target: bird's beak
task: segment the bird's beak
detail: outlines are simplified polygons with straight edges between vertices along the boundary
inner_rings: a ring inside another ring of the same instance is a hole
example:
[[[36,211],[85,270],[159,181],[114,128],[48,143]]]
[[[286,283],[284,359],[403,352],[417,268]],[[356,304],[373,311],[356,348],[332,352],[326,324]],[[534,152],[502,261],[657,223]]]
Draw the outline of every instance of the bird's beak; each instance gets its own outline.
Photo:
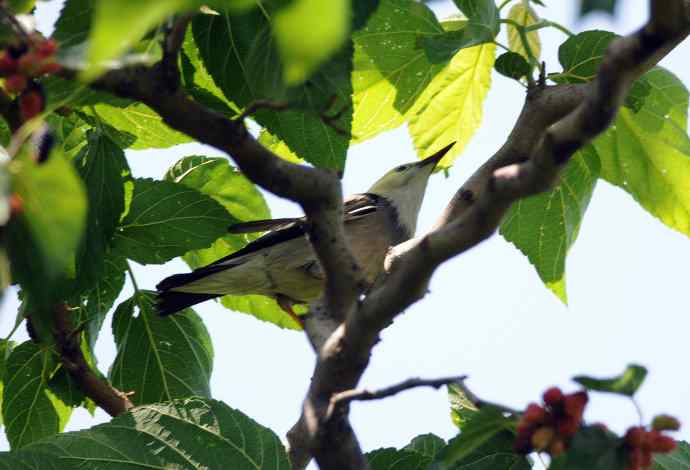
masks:
[[[433,169],[438,163],[453,146],[456,142],[449,143],[450,144],[428,157],[416,164],[420,167],[425,167],[431,164]]]

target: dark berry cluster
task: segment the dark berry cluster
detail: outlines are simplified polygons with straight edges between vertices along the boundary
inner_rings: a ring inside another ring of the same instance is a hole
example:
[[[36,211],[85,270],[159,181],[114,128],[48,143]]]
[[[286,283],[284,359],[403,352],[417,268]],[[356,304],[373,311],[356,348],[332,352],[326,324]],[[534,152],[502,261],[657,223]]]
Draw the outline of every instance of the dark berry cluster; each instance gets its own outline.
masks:
[[[667,453],[673,451],[676,446],[675,440],[671,437],[663,434],[662,431],[679,429],[680,425],[675,418],[668,416],[656,417],[652,425],[652,429],[649,430],[642,426],[637,426],[629,428],[624,436],[624,440],[627,454],[629,470],[640,470],[650,468],[653,464],[653,453]]]
[[[585,390],[566,395],[558,387],[551,387],[543,393],[543,405],[532,403],[528,405],[518,424],[515,445],[516,452],[526,454],[535,451],[545,451],[553,457],[560,455],[567,449],[570,440],[580,427],[585,407],[588,401],[588,396]]]
[[[7,92],[18,96],[20,114],[23,121],[29,120],[42,112],[45,105],[45,100],[41,87],[35,79],[44,75],[57,73],[60,69],[60,65],[56,62],[55,55],[58,46],[52,39],[32,38],[31,40],[10,46],[0,55],[0,77],[5,78],[4,87]]]

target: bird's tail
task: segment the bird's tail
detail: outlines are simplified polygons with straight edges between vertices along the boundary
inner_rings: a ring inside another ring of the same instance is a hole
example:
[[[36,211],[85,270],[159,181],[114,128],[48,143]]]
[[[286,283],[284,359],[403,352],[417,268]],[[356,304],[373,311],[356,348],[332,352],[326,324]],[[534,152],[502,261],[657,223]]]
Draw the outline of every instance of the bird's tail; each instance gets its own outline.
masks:
[[[159,315],[166,316],[173,314],[193,305],[221,296],[219,294],[189,293],[176,291],[171,289],[182,286],[200,278],[198,271],[191,273],[177,274],[169,277],[161,281],[157,286],[157,303],[156,305]]]

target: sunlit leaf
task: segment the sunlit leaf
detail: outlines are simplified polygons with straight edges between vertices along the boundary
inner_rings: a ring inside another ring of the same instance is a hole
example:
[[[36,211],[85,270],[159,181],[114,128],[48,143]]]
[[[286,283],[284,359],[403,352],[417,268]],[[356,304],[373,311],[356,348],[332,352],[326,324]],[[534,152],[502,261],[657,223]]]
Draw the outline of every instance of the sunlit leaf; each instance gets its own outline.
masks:
[[[509,10],[508,18],[525,27],[528,27],[538,22],[539,18],[535,11],[527,4],[521,2],[516,4]],[[511,50],[521,55],[529,61],[530,57],[525,47],[524,43],[518,30],[514,25],[507,24],[508,44]],[[538,60],[541,54],[541,42],[538,31],[525,32],[525,35],[532,57]]]
[[[572,379],[589,390],[621,394],[628,396],[633,396],[644,381],[647,374],[647,369],[641,365],[630,364],[621,375],[609,378],[595,378],[588,376],[577,376]]]

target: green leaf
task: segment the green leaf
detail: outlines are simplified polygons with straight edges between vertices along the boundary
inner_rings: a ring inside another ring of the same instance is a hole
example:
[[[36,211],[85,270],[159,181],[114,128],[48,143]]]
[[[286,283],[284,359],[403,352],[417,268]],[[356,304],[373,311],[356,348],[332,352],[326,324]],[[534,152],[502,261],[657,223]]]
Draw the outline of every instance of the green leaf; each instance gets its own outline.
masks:
[[[548,77],[560,83],[580,83],[589,81],[594,78],[608,46],[617,36],[613,33],[606,31],[594,30],[580,33],[567,39],[559,48],[559,60],[564,69],[562,73]]]
[[[25,14],[30,12],[35,6],[36,0],[8,0],[7,4],[11,11],[17,14]]]
[[[266,10],[256,9],[244,15],[197,15],[192,23],[194,38],[206,68],[228,100],[243,108],[258,100],[290,103],[289,109],[280,111],[265,109],[258,110],[253,118],[288,145],[290,149],[302,158],[318,166],[343,169],[348,143],[348,137],[342,133],[349,134],[352,113],[351,98],[351,51],[346,48],[316,72],[303,86],[286,89],[283,83],[282,69]],[[324,121],[323,115],[337,117],[330,125]],[[216,47],[219,41],[230,45],[225,48]]]
[[[117,349],[117,354],[109,373],[109,377],[113,385],[120,390],[136,392],[130,398],[135,405],[139,405],[195,396],[210,397],[210,387],[209,383],[213,362],[213,349],[209,335],[200,317],[192,309],[186,309],[173,317],[160,318],[155,309],[155,292],[141,291],[119,305],[113,317],[113,332]]]
[[[492,44],[483,44],[470,48],[461,50],[452,59],[431,81],[417,99],[408,123],[408,128],[418,154],[422,158],[428,156],[454,142],[455,144],[439,163],[439,167],[444,168],[451,166],[454,160],[462,152],[482,122],[483,104],[491,84],[491,73],[494,63],[496,46]]]
[[[240,412],[218,401],[194,398],[183,400],[176,400],[170,403],[141,406],[104,424],[82,431],[65,433],[34,443],[21,452],[0,454],[0,466],[7,463],[8,459],[48,455],[55,461],[63,463],[60,468],[100,469],[109,468],[139,468],[194,469],[209,468],[290,470],[287,455],[277,435]]]
[[[439,458],[436,462],[429,467],[430,470],[530,470],[532,467],[530,460],[525,456],[514,453],[513,446],[515,437],[513,433],[508,431],[500,431],[461,460],[450,465],[444,462],[443,458],[446,449],[441,451]],[[449,442],[449,447],[453,445],[454,441],[460,439],[460,435]]]
[[[78,300],[74,303],[79,305],[78,324],[85,324],[84,328],[87,344],[93,350],[104,320],[108,312],[124,287],[126,266],[126,259],[110,253],[104,256],[103,263],[104,268],[96,282],[88,292],[82,294],[83,300]]]
[[[75,46],[82,43],[87,39],[91,26],[93,11],[96,0],[66,0],[55,25],[55,29],[52,37],[58,41],[63,49]]]
[[[647,73],[644,77],[651,89],[638,113],[628,108],[622,108],[612,126],[593,142],[600,157],[602,169],[601,177],[629,193],[642,207],[671,228],[690,236],[690,194],[687,190],[687,183],[690,177],[690,138],[687,133],[688,90],[674,75],[665,70],[658,68]]]
[[[82,75],[85,80],[95,79],[106,67],[105,63],[118,57],[139,41],[155,26],[169,16],[192,9],[200,3],[195,0],[140,0],[136,2],[129,0],[110,0],[97,2],[94,9],[93,23],[89,39],[88,59],[89,63]]]
[[[502,54],[497,58],[494,66],[497,72],[509,78],[517,80],[529,75],[531,71],[531,67],[522,55],[514,52],[507,52]]]
[[[298,157],[285,143],[276,136],[272,135],[267,129],[262,129],[258,139],[259,142],[281,158],[290,162],[303,164],[305,161]]]
[[[628,468],[625,447],[621,445],[621,440],[611,433],[598,426],[582,427],[572,439],[567,452],[553,460],[549,468],[551,470],[588,470],[592,469],[603,470],[624,470]]]
[[[654,454],[654,465],[651,470],[685,470],[690,469],[690,444],[684,441],[679,441],[676,450],[669,454]]]
[[[621,375],[609,378],[599,379],[587,376],[577,376],[572,379],[587,389],[597,391],[615,393],[629,396],[633,396],[642,384],[647,374],[647,369],[641,365],[630,364]]]
[[[434,63],[447,61],[461,49],[478,45],[485,43],[492,42],[500,30],[499,17],[498,11],[493,0],[454,0],[457,5],[466,18],[466,22],[461,29],[453,28],[439,36],[423,37],[421,42],[430,60]]]
[[[462,461],[476,451],[479,447],[488,442],[500,432],[513,429],[513,420],[504,416],[499,410],[489,407],[485,407],[480,409],[467,420],[464,424],[461,432],[457,437],[450,441],[448,445],[439,457],[439,460],[442,464],[443,468],[449,468],[450,466]]]
[[[455,384],[450,384],[448,387],[448,395],[451,411],[451,418],[453,422],[458,428],[462,430],[467,421],[473,417],[479,410],[474,403],[470,400],[462,389]]]
[[[382,448],[366,454],[371,470],[425,470],[430,462],[430,458],[420,453],[409,450],[399,450],[392,448]]]
[[[299,324],[282,310],[274,299],[266,296],[258,295],[232,296],[228,295],[221,298],[221,304],[231,310],[249,314],[259,319],[276,325],[283,328],[300,331],[303,327]],[[306,312],[306,307],[297,304],[293,309],[298,315]]]
[[[168,148],[178,144],[187,143],[193,141],[190,137],[167,126],[159,115],[146,105],[139,103],[134,103],[125,107],[115,106],[105,103],[100,103],[93,106],[83,108],[81,115],[83,119],[94,127],[100,127],[104,133],[120,147],[137,150],[153,148]]]
[[[17,449],[37,440],[61,432],[70,416],[72,410],[63,403],[48,389],[47,384],[57,365],[54,357],[49,349],[28,341],[16,347],[7,358],[2,405],[2,413],[6,428],[6,434],[12,448]]]
[[[443,69],[443,64],[432,64],[423,49],[418,48],[420,38],[443,35],[444,31],[431,10],[424,5],[412,0],[381,0],[380,4],[363,29],[353,33],[354,50],[352,79],[354,112],[352,126],[353,140],[362,141],[403,124],[416,101],[437,73]]]
[[[609,14],[614,14],[616,6],[617,0],[582,0],[580,8],[580,16],[583,16],[591,12],[596,11],[602,11]]]
[[[326,2],[319,0],[295,0],[277,11],[273,20],[272,26],[278,49],[284,67],[283,72],[285,82],[289,85],[295,85],[304,82],[314,71],[337,51],[345,42],[349,33],[350,13],[350,0],[333,0]]]
[[[96,284],[103,274],[105,256],[125,208],[125,181],[131,179],[130,170],[123,151],[101,132],[89,131],[86,136],[87,144],[75,159],[74,163],[85,185],[89,202],[85,235],[77,253],[76,267],[80,288],[85,290]]]
[[[226,233],[233,219],[222,206],[212,198],[186,186],[167,181],[156,181],[149,179],[134,179],[134,192],[129,211],[115,234],[114,249],[128,258],[143,264],[160,264],[191,250],[208,247],[217,239]]]
[[[239,114],[239,107],[234,103],[227,99],[220,88],[216,84],[206,68],[201,58],[199,49],[195,42],[191,27],[186,33],[181,54],[181,82],[186,91],[198,102],[230,118]]]
[[[419,453],[433,460],[438,453],[446,444],[445,440],[431,433],[417,436],[403,449]]]
[[[90,127],[74,113],[65,117],[52,113],[46,119],[56,140],[55,145],[60,147],[64,155],[69,159],[73,159],[86,144],[86,132]]]
[[[65,270],[71,266],[76,249],[83,232],[86,212],[86,204],[84,188],[74,170],[61,154],[54,152],[46,162],[38,165],[27,153],[21,158],[15,159],[10,167],[13,191],[23,199],[23,215],[32,233],[42,250],[42,254],[55,263],[55,270]]]
[[[0,410],[1,408],[4,388],[6,380],[7,368],[7,360],[9,356],[13,350],[16,346],[15,342],[4,339],[0,340]],[[2,415],[0,412],[0,425],[4,424],[3,423]]]
[[[520,200],[511,206],[500,227],[500,233],[508,241],[514,244],[530,261],[547,287],[555,293],[562,302],[567,303],[565,267],[568,252],[575,242],[584,216],[600,173],[600,163],[597,153],[590,145],[576,153],[562,173],[559,183],[553,190]]]
[[[536,12],[528,4],[520,2],[514,5],[509,11],[508,18],[525,27],[528,27],[538,22],[539,18]],[[530,58],[518,29],[514,25],[508,24],[507,26],[508,44],[511,50],[521,55],[529,62]],[[539,59],[541,54],[541,42],[538,31],[532,31],[525,34],[530,51],[534,59]]]

